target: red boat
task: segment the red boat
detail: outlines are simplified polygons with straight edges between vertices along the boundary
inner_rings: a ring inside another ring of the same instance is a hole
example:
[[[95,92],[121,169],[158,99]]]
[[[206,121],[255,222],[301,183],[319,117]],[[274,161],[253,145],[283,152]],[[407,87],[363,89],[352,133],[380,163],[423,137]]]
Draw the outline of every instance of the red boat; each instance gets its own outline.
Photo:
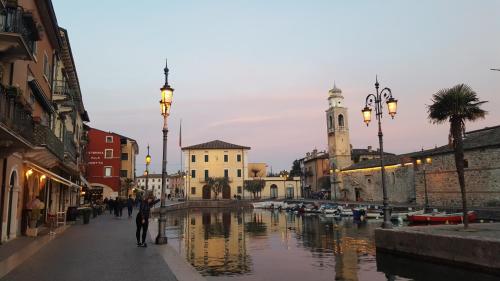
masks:
[[[408,216],[408,221],[412,223],[462,223],[463,217],[463,213],[453,213],[449,214],[443,213],[432,213],[430,214],[417,214]],[[468,216],[469,222],[474,222],[477,218],[477,214],[473,211],[469,211]]]

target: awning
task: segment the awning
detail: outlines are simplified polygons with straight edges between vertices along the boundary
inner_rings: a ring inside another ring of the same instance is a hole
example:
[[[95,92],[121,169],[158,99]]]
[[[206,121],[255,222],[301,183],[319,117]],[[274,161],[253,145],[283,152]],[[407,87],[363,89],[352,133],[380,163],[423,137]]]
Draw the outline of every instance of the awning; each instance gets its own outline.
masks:
[[[90,188],[88,189],[92,188],[89,182],[81,175],[80,174],[80,179],[83,184],[84,185],[88,188]]]
[[[33,163],[28,161],[24,161],[24,163],[32,169],[40,173],[44,174],[52,180],[67,186],[70,187],[74,187],[79,188],[80,186],[50,171]]]

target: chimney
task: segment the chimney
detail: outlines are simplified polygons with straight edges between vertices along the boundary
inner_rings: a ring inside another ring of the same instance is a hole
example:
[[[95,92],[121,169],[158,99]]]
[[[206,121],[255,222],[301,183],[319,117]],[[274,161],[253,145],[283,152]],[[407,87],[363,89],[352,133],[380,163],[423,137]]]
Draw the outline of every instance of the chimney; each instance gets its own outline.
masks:
[[[368,146],[367,148],[368,152],[372,152],[372,146]]]

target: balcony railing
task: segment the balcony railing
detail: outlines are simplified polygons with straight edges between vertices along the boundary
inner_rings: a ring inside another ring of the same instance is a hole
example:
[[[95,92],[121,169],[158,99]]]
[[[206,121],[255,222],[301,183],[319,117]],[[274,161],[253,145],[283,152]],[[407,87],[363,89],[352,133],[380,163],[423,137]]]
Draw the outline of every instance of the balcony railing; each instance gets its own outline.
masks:
[[[20,94],[19,90],[15,88],[10,88],[8,91],[4,86],[0,85],[0,122],[6,125],[10,129],[16,133],[20,135],[29,142],[33,142],[33,119],[30,110],[26,109],[20,101]]]
[[[207,183],[208,179],[209,178],[200,178],[199,181],[201,183]],[[233,182],[233,178],[231,177],[225,177],[230,183]]]
[[[39,40],[39,33],[33,18],[33,15],[29,12],[25,12],[22,8],[18,7],[16,8],[6,8],[1,10],[0,17],[0,32],[8,33],[19,34],[23,41],[25,46],[12,46],[14,47],[27,48],[28,53],[31,54],[33,53],[34,42]]]
[[[74,142],[74,134],[70,132],[68,132],[65,134],[64,141],[64,151],[65,155],[68,155],[72,161],[76,161],[76,150]]]
[[[40,146],[44,146],[61,160],[65,159],[64,158],[64,146],[62,142],[57,138],[49,127],[39,124],[35,124],[34,129],[34,136],[35,144]]]

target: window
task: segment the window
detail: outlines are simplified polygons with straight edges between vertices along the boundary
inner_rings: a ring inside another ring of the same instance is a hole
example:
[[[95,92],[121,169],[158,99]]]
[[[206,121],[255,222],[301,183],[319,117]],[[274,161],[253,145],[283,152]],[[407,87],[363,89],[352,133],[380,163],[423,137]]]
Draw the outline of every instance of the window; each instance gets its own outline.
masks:
[[[113,136],[106,136],[106,143],[113,143]]]
[[[240,194],[242,193],[242,188],[243,187],[239,186],[237,188],[237,193]]]
[[[204,170],[204,175],[206,177],[204,177],[206,181],[209,177],[209,170]]]
[[[120,177],[127,177],[128,175],[127,170],[120,170]]]
[[[192,163],[196,162],[196,155],[191,155],[191,162],[194,162]]]
[[[469,163],[467,159],[464,159],[464,168],[468,168],[469,167]]]
[[[241,156],[239,153],[237,156],[237,162],[241,162]]]
[[[209,156],[208,155],[204,155],[204,161],[207,162],[209,161]]]
[[[228,175],[229,173],[228,169],[225,169],[224,172],[224,177],[227,178],[230,176]]]
[[[105,149],[105,153],[104,158],[112,158],[113,156],[113,149]]]
[[[191,193],[192,195],[196,194],[196,187],[191,187]]]
[[[191,178],[196,178],[196,170],[191,170]]]
[[[224,155],[224,162],[228,162],[228,155]]]
[[[107,177],[111,177],[112,175],[112,168],[113,167],[108,166],[104,167],[104,176]]]
[[[128,160],[128,153],[122,153],[121,156],[121,160]]]
[[[328,127],[331,129],[332,128],[333,120],[332,116],[330,114],[329,119]]]
[[[338,117],[338,123],[339,127],[343,128],[344,126],[344,118],[342,114],[339,114]]]
[[[237,171],[237,177],[241,177],[242,175],[242,171],[243,170],[239,169]]]

